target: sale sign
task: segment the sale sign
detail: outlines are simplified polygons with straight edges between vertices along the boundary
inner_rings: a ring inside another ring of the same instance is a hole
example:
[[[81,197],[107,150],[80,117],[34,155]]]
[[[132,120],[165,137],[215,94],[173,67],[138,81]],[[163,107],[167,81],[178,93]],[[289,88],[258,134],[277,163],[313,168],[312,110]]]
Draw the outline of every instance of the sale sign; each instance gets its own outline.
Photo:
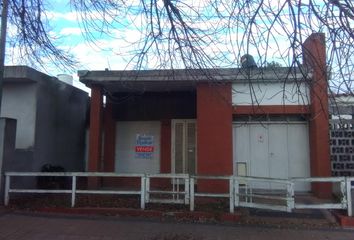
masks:
[[[154,147],[154,138],[152,135],[138,134],[137,133],[136,139],[135,154],[136,158],[149,159],[150,159],[153,157]]]
[[[154,147],[152,146],[136,146],[135,149],[136,152],[152,152],[154,151]]]

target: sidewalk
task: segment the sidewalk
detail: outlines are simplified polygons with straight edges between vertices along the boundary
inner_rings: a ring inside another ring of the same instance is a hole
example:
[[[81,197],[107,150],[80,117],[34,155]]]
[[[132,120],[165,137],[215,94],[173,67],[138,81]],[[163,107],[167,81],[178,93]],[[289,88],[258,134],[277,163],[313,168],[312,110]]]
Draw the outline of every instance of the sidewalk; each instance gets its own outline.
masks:
[[[229,205],[228,201],[219,200],[212,202],[200,200],[196,206],[195,211],[191,212],[188,205],[159,204],[153,203],[147,204],[145,210],[139,209],[139,197],[124,197],[98,196],[80,196],[77,201],[76,207],[71,208],[68,196],[64,195],[45,195],[41,197],[35,196],[31,197],[15,198],[10,201],[9,210],[24,210],[29,212],[52,213],[86,216],[116,216],[130,218],[151,219],[161,221],[173,221],[191,223],[224,223],[254,225],[258,225],[274,227],[297,228],[305,228],[309,227],[318,228],[340,228],[340,223],[343,226],[354,226],[353,222],[354,218],[346,218],[339,214],[339,211],[307,209],[296,209],[291,213],[253,209],[249,208],[236,208],[234,214],[229,213]],[[324,201],[309,195],[303,195],[299,201],[313,203],[318,203],[318,201]]]
[[[36,215],[47,215],[79,217],[100,217],[105,216],[118,217],[122,219],[148,220],[166,222],[191,223],[208,223],[230,225],[245,225],[284,228],[295,228],[340,229],[341,227],[329,210],[297,210],[292,213],[242,208],[236,209],[234,214],[222,212],[214,211],[207,212],[203,211],[197,211],[191,212],[187,210],[174,211],[158,210],[145,210],[126,208],[105,208],[85,207],[77,208],[55,207],[42,207],[44,208],[28,209],[24,210],[7,208],[0,209],[0,213],[8,213]]]
[[[246,225],[242,223],[216,224],[214,223],[184,223],[173,221],[166,221],[136,218],[125,218],[113,216],[97,216],[58,214],[48,214],[28,212],[4,211],[0,209],[0,239],[9,240],[23,240],[42,239],[61,240],[65,239],[72,240],[84,239],[93,240],[106,240],[121,239],[128,240],[133,239],[156,240],[182,240],[241,239],[258,240],[283,239],[292,240],[305,239],[318,240],[326,239],[333,240],[338,239],[345,240],[353,239],[354,234],[354,230],[345,230],[338,228],[313,228],[312,226],[302,227],[292,227],[292,228],[281,226]]]

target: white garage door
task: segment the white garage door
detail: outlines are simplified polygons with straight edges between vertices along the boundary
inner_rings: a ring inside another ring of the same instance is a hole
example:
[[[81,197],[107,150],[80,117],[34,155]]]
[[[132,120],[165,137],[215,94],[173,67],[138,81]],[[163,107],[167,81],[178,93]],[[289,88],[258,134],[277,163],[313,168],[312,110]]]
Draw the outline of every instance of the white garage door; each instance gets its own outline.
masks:
[[[250,122],[241,124],[235,123],[233,126],[233,150],[234,172],[237,175],[243,175],[259,177],[279,178],[286,179],[294,177],[310,177],[310,171],[309,145],[308,134],[308,127],[306,122],[282,123],[270,123]],[[295,190],[300,191],[306,191],[310,190],[309,184],[297,184]],[[264,184],[258,187],[271,188],[277,188]]]
[[[118,121],[116,127],[116,137],[115,160],[115,172],[120,173],[151,173],[149,174],[159,173],[160,169],[160,121]]]

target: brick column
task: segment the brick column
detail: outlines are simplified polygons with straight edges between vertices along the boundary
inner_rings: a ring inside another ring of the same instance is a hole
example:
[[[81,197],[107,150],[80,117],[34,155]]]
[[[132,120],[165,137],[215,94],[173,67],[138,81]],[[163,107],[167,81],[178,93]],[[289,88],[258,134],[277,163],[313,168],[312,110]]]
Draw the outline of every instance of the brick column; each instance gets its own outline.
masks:
[[[233,170],[232,155],[232,115],[231,92],[231,83],[219,84],[199,83],[197,86],[197,175],[232,175]],[[228,184],[224,181],[217,182],[215,181],[202,181],[198,180],[198,191],[217,192],[224,192],[228,191]]]
[[[112,112],[113,110],[113,104],[107,100],[106,106],[104,112],[104,154],[103,171],[108,172],[114,172],[115,168],[115,149],[116,127],[116,122],[113,118]]]
[[[101,170],[102,140],[102,119],[103,97],[102,90],[100,86],[95,85],[91,87],[90,117],[89,141],[89,155],[88,172],[95,172]],[[88,185],[89,188],[96,188],[98,185],[98,180],[94,178],[89,178]]]
[[[311,117],[309,124],[310,152],[310,156],[311,176],[316,177],[327,177],[331,176],[330,155],[329,135],[328,92],[327,72],[326,61],[326,56],[325,35],[322,33],[314,33],[303,43],[303,61],[305,66],[309,66],[313,71],[313,77],[310,83],[310,90],[311,106],[310,104]],[[320,184],[312,184],[312,190],[316,196],[325,198],[330,197],[332,193],[331,184],[325,183]]]
[[[163,119],[165,120],[161,120],[160,149],[160,172],[163,173],[171,173],[171,120],[169,119]]]

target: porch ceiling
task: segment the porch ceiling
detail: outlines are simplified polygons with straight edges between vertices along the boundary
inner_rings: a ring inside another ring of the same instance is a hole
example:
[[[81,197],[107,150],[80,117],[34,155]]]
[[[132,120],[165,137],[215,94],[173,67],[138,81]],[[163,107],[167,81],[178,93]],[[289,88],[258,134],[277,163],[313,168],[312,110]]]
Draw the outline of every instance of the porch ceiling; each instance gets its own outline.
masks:
[[[112,93],[117,92],[164,92],[185,91],[190,91],[196,89],[196,83],[189,81],[155,81],[118,81],[116,82],[102,82],[101,84],[105,90]]]

